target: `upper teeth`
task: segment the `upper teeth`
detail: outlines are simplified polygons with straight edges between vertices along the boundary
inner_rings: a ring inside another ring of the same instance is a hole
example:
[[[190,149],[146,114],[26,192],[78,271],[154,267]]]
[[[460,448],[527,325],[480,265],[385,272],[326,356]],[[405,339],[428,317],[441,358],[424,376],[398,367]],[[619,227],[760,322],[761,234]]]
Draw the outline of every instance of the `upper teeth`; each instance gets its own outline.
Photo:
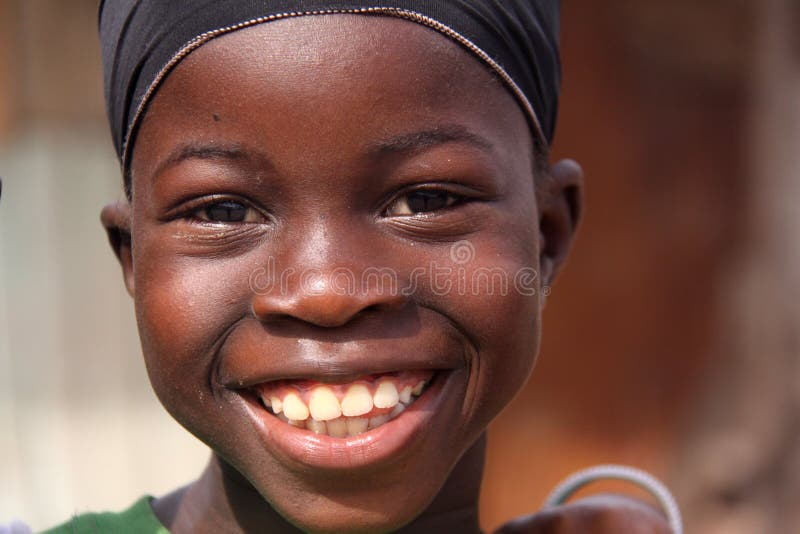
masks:
[[[397,416],[421,394],[432,373],[408,372],[389,377],[382,377],[375,383],[360,382],[349,385],[328,386],[320,384],[307,391],[285,384],[274,385],[264,384],[258,388],[264,405],[270,407],[273,413],[293,425],[321,434],[325,434],[335,437],[345,437],[359,434],[382,424]]]
[[[353,384],[348,390],[341,402],[341,410],[344,416],[358,416],[366,414],[372,410],[374,403],[372,395],[364,384]]]
[[[374,395],[374,399],[373,403],[375,407],[382,408],[390,408],[394,406],[398,403],[399,399],[398,391],[393,383],[387,380],[383,380],[379,385]]]
[[[342,411],[340,403],[331,389],[327,387],[322,386],[314,389],[311,393],[309,407],[311,417],[319,421],[325,421],[335,419],[342,415]]]
[[[290,393],[283,398],[283,411],[287,418],[291,420],[304,420],[308,418],[309,414],[309,410],[305,403],[300,398],[296,393]]]

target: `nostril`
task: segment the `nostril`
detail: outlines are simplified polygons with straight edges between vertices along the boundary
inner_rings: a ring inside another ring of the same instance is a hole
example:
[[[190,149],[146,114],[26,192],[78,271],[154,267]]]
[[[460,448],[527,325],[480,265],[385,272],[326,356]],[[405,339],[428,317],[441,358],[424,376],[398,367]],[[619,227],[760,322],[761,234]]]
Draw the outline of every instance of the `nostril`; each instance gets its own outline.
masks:
[[[378,301],[362,307],[360,314],[370,314],[378,312],[383,312],[401,309],[408,303],[408,299],[403,297],[399,297],[395,298],[390,298]]]
[[[383,306],[379,304],[371,304],[363,309],[361,312],[364,314],[367,314],[380,311]]]

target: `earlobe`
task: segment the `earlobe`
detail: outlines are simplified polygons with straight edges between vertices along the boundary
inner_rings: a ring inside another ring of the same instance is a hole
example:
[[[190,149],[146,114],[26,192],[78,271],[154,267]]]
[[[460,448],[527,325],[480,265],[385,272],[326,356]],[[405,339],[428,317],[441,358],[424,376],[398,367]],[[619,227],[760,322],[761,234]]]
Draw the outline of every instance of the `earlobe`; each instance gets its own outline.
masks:
[[[548,286],[552,284],[561,266],[568,255],[582,212],[583,170],[574,160],[561,160],[550,167],[548,176],[543,179],[537,189],[537,196],[539,204],[540,254],[540,266],[543,286]]]
[[[131,211],[130,204],[126,201],[118,201],[118,202],[106,205],[102,210],[100,219],[107,233],[110,244],[122,267],[125,285],[129,294],[133,297],[134,289],[134,283],[131,242]]]

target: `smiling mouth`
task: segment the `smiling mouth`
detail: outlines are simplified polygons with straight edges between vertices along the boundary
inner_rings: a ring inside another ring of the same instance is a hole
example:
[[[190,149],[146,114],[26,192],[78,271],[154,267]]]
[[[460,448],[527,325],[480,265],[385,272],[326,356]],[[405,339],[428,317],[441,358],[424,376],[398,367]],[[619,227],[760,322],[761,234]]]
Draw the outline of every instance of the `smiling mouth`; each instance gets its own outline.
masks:
[[[412,405],[434,379],[436,373],[430,370],[420,371],[404,371],[364,376],[351,382],[340,384],[327,384],[306,380],[281,380],[262,383],[252,388],[266,410],[282,421],[294,427],[335,438],[345,438],[359,435],[379,427],[396,418]]]

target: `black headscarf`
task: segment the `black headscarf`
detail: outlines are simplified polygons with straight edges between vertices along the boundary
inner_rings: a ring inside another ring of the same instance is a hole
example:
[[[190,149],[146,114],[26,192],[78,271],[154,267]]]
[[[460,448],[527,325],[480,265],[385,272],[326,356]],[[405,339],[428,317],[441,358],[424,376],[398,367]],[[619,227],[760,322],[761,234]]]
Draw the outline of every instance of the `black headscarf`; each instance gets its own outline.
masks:
[[[104,68],[104,82],[107,110],[115,146],[125,171],[128,167],[133,142],[139,122],[150,99],[173,67],[193,50],[217,36],[256,24],[293,16],[333,13],[359,13],[399,17],[428,26],[464,46],[501,78],[523,108],[537,144],[543,145],[551,143],[554,130],[560,81],[560,64],[558,52],[559,0],[420,0],[350,1],[313,0],[102,0],[99,12],[99,26]]]

